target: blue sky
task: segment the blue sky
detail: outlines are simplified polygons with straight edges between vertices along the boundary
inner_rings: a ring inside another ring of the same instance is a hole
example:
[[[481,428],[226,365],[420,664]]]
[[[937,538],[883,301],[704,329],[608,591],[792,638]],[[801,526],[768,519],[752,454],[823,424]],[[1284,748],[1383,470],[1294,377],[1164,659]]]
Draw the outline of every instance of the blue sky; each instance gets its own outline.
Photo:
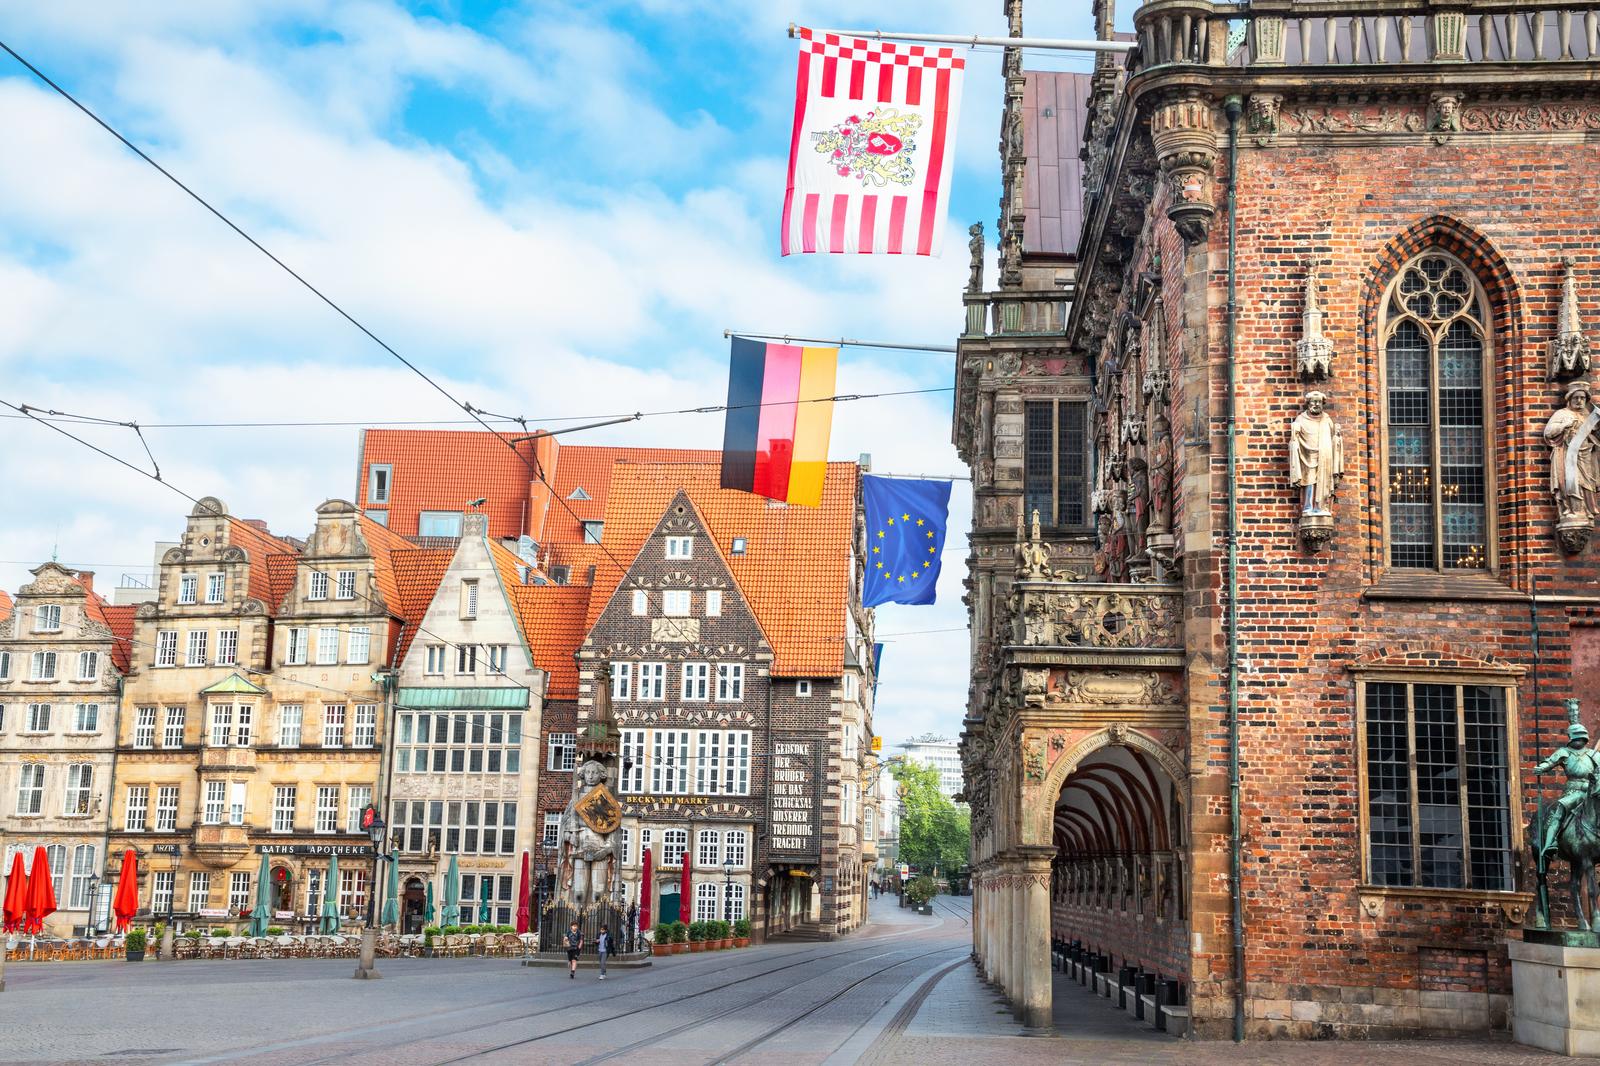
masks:
[[[777,256],[777,232],[796,59],[786,24],[1003,35],[1000,0],[898,4],[676,1],[549,3],[185,0],[148,4],[0,1],[4,39],[230,214],[402,352],[476,405],[541,422],[720,402],[726,382],[724,327],[950,345],[959,328],[967,224],[996,217],[999,55],[970,54],[944,259]],[[453,419],[450,406],[5,56],[0,59],[0,122],[11,162],[0,174],[0,399],[149,424],[195,421]],[[185,501],[32,423],[0,418],[0,473],[10,505],[0,531],[0,586],[13,589],[49,554],[97,571],[102,588],[150,565],[151,544],[181,531]],[[355,429],[149,429],[146,435],[167,480],[294,535],[309,531],[317,502],[354,493]],[[965,611],[959,603],[964,536],[952,534],[937,607],[882,609],[879,627],[889,641],[876,724],[889,743],[926,730],[957,734],[967,692],[965,633]],[[949,393],[841,405],[835,419],[833,458],[870,453],[881,472],[961,474],[949,437]],[[947,387],[952,356],[848,349],[841,358],[841,393]],[[702,415],[652,419],[584,436],[591,443],[719,445],[721,419]],[[1030,14],[1030,36],[1089,36],[1087,1]],[[84,436],[137,463],[144,453],[127,429],[91,429]],[[1087,57],[1030,55],[1030,67],[1088,69]],[[952,500],[952,530],[966,529],[971,495],[959,484]]]

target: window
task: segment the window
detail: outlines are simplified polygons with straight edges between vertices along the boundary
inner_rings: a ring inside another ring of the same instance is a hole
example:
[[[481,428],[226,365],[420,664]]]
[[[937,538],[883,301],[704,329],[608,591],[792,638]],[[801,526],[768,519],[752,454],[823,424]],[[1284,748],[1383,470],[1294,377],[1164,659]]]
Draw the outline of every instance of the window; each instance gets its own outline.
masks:
[[[487,646],[488,656],[488,666],[490,673],[503,674],[506,669],[508,646],[503,644]]]
[[[1367,881],[1373,885],[1430,888],[1466,888],[1496,891],[1512,891],[1514,873],[1508,742],[1508,689],[1492,684],[1369,680],[1360,685],[1363,753],[1367,792]]]
[[[692,558],[693,537],[687,536],[667,536],[666,541],[666,551],[665,558],[670,559],[688,559]]]
[[[31,680],[55,680],[57,668],[57,652],[34,652],[31,658]]]
[[[1486,570],[1491,564],[1487,464],[1492,451],[1484,404],[1490,313],[1481,284],[1455,259],[1438,252],[1423,255],[1402,269],[1386,298],[1382,327],[1386,405],[1387,525],[1391,567],[1433,570]]]
[[[325,600],[328,595],[328,576],[324,571],[310,570],[308,576],[307,600]]]
[[[243,825],[246,807],[247,788],[244,782],[231,782],[229,790],[229,812],[228,817],[230,825]]]
[[[327,748],[335,748],[343,746],[346,709],[344,705],[325,705],[323,709],[323,724],[322,747]]]
[[[171,667],[176,665],[178,642],[178,635],[176,631],[170,630],[162,630],[157,633],[154,667]]]
[[[227,746],[231,743],[233,708],[228,704],[213,704],[211,710],[210,745],[214,747],[222,747]]]
[[[50,731],[51,705],[47,703],[30,703],[28,707],[28,722],[27,731],[41,733]]]
[[[477,646],[472,644],[457,645],[457,661],[456,674],[471,674],[475,672],[477,663]]]
[[[722,610],[722,590],[708,590],[705,594],[705,613],[707,617],[720,617]]]
[[[865,838],[869,841],[876,839],[875,826],[875,809],[868,806],[865,810]]]
[[[345,867],[340,869],[340,882],[338,900],[340,910],[353,917],[358,916],[364,912],[366,906],[367,884],[367,871],[358,867]]]
[[[639,682],[638,699],[659,701],[665,699],[665,683],[666,663],[639,663]]]
[[[426,673],[432,675],[443,675],[445,666],[445,647],[441,645],[428,645],[426,649]]]
[[[663,867],[677,867],[681,866],[688,847],[688,834],[686,829],[668,829],[663,832],[662,863]]]
[[[228,901],[228,908],[236,913],[253,907],[252,880],[251,874],[247,871],[237,871],[230,874]]]
[[[809,697],[811,694],[812,686],[810,680],[800,680],[796,682],[796,696],[802,698]]]
[[[207,587],[206,602],[210,604],[219,604],[223,602],[225,589],[225,576],[221,573],[210,573],[207,578]]]
[[[337,664],[339,656],[339,646],[340,642],[338,629],[331,627],[322,627],[317,630],[317,642],[316,663],[320,665]]]
[[[124,828],[129,832],[143,832],[147,825],[149,790],[148,786],[128,786],[126,793]]]
[[[724,884],[719,882],[700,882],[695,885],[694,916],[696,921],[709,921],[718,920],[721,916]]]
[[[551,733],[548,740],[548,756],[547,769],[554,771],[571,771],[575,768],[576,752],[575,745],[576,733]]]
[[[299,704],[285,704],[279,706],[279,725],[278,746],[286,748],[299,747],[301,743],[303,714],[303,706]]]
[[[1089,445],[1085,402],[1047,401],[1024,403],[1024,511],[1029,517],[1036,509],[1043,524],[1080,528],[1087,523],[1087,480]]]
[[[856,802],[859,786],[855,781],[842,781],[840,788],[840,821],[842,825],[853,826],[856,822]]]
[[[583,539],[585,543],[597,544],[602,543],[604,522],[600,520],[586,520],[582,523],[583,529]]]
[[[719,663],[717,667],[717,690],[716,697],[717,701],[736,702],[742,701],[742,694],[744,665],[736,663]]]
[[[157,791],[156,820],[155,831],[160,832],[171,832],[177,829],[177,814],[179,799],[179,786],[159,786]]]
[[[703,795],[719,791],[720,777],[722,766],[722,735],[719,731],[701,730],[696,732],[695,793]]]
[[[274,788],[272,831],[278,833],[293,832],[297,791],[297,785],[281,785]]]
[[[173,911],[176,871],[168,870],[159,870],[154,873],[152,888],[151,911],[156,914],[169,914]]]
[[[136,748],[148,749],[154,746],[157,712],[157,708],[153,706],[139,706],[136,711],[133,745]]]
[[[339,600],[351,600],[355,598],[356,592],[356,570],[340,570],[336,572],[335,593],[335,598]]]
[[[182,604],[193,604],[197,602],[198,586],[198,575],[185,574],[180,576],[180,585],[177,603]]]
[[[378,708],[376,704],[357,704],[354,709],[354,716],[351,743],[354,748],[370,748],[374,746],[376,737],[376,721]]]
[[[672,589],[664,591],[662,595],[663,605],[663,613],[668,616],[680,617],[689,615],[691,610],[691,594],[689,590]]]
[[[462,516],[461,512],[443,511],[423,511],[419,513],[418,532],[421,537],[460,538],[462,529]]]
[[[632,852],[632,831],[627,826],[620,827],[621,838],[620,863],[624,866],[629,866],[634,864]]]
[[[475,619],[478,614],[479,591],[478,582],[475,578],[468,580],[463,580],[461,588],[461,618],[466,619]]]
[[[0,651],[0,681],[9,680],[11,673],[11,653],[8,651]]]
[[[725,860],[731,860],[731,865],[735,868],[744,868],[747,864],[747,833],[742,830],[728,830],[724,836]]]
[[[848,761],[858,757],[857,727],[853,724],[844,725],[841,747],[841,756]]]
[[[189,666],[202,666],[207,665],[207,657],[208,635],[205,630],[197,630],[188,632],[185,665]]]
[[[546,812],[543,816],[541,840],[541,847],[553,848],[557,846],[559,839],[560,824],[562,815],[556,812]]]
[[[385,510],[375,510],[366,512],[366,516],[378,526],[388,527],[388,512]]]
[[[730,548],[730,554],[737,555],[742,555],[746,554],[748,541],[746,537],[735,537],[731,539]]]
[[[647,616],[649,609],[648,592],[643,589],[633,589],[632,596],[631,613],[635,616]]]
[[[614,700],[627,700],[632,698],[632,664],[627,662],[612,662],[611,667],[611,695]]]
[[[697,836],[697,843],[695,864],[704,867],[714,867],[720,863],[720,851],[721,835],[718,830],[710,829],[702,829]]]
[[[248,704],[242,704],[235,707],[236,723],[235,742],[237,746],[248,747],[252,743],[253,735],[253,706]]]
[[[403,711],[398,714],[395,731],[395,770],[400,773],[420,773],[427,772],[520,773],[522,715],[518,714],[484,713],[417,713]]]
[[[630,730],[624,729],[622,733],[620,754],[622,769],[619,785],[620,791],[624,793],[642,793],[644,789],[645,747],[646,732],[642,730]]]
[[[657,794],[687,794],[689,790],[690,746],[690,732],[686,730],[657,730],[652,731],[651,765],[651,792]]]
[[[287,631],[287,643],[285,659],[285,665],[306,665],[308,648],[308,630],[303,627],[290,627]]]
[[[204,801],[202,812],[202,823],[208,825],[217,825],[222,823],[226,806],[226,781],[207,781],[205,784]]]
[[[38,763],[23,763],[20,768],[20,777],[16,810],[17,815],[37,815],[42,813],[42,803],[45,767]]]
[[[81,733],[93,733],[98,732],[98,717],[99,705],[95,703],[84,703],[77,706],[75,715],[74,732]]]
[[[709,699],[709,663],[683,663],[682,697],[683,701],[705,701]]]
[[[339,790],[337,786],[318,786],[316,796],[315,832],[320,833],[332,833],[338,830],[338,800]]]
[[[62,882],[65,871],[67,848],[63,845],[49,845],[46,849],[49,869],[52,880],[52,886],[55,897],[58,901],[63,898]]]
[[[211,874],[206,871],[192,871],[189,884],[188,907],[191,912],[197,912],[203,909],[209,909]]]
[[[92,681],[97,679],[99,674],[99,653],[95,651],[85,651],[78,654],[78,662],[77,679],[83,681]]]
[[[367,505],[389,504],[392,484],[392,464],[373,464],[368,467],[368,482]]]
[[[238,635],[238,630],[219,630],[217,650],[215,661],[215,665],[235,665],[237,661]]]
[[[859,677],[853,673],[844,673],[842,680],[842,695],[845,700],[850,701],[858,700],[859,695]]]
[[[347,819],[345,831],[349,833],[362,833],[360,822],[362,810],[372,803],[373,790],[371,786],[352,786],[348,789],[347,798]]]

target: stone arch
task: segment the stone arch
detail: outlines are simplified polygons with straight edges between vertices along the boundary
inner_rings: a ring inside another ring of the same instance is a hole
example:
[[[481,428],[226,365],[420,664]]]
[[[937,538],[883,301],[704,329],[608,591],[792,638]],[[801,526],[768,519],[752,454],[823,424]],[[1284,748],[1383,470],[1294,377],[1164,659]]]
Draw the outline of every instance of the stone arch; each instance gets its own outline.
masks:
[[[1115,724],[1090,734],[1065,751],[1051,764],[1039,789],[1038,801],[1026,805],[1026,816],[1023,822],[1023,844],[1054,846],[1053,832],[1055,800],[1069,775],[1090,755],[1107,746],[1121,746],[1146,755],[1171,779],[1174,794],[1179,796],[1184,809],[1189,809],[1189,786],[1187,769],[1178,756],[1153,736],[1136,728]]]
[[[1362,308],[1361,325],[1364,347],[1371,341],[1382,296],[1404,264],[1427,249],[1439,248],[1453,255],[1477,275],[1487,293],[1505,344],[1496,346],[1501,350],[1520,341],[1523,319],[1521,288],[1511,267],[1487,236],[1468,223],[1448,215],[1433,215],[1421,219],[1389,240],[1371,262],[1362,280]]]

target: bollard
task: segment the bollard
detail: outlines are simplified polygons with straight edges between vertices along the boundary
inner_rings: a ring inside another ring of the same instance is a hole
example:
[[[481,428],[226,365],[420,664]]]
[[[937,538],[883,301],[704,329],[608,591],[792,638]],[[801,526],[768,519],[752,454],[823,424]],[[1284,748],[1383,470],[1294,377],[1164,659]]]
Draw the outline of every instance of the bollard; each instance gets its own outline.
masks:
[[[1154,994],[1157,978],[1157,974],[1140,970],[1135,980],[1135,1019],[1147,1021],[1143,996]]]
[[[1118,980],[1117,1005],[1119,1009],[1127,1010],[1126,996],[1128,987],[1133,986],[1138,970],[1134,965],[1125,964],[1118,972]]]
[[[355,979],[376,979],[381,978],[381,974],[377,971],[375,963],[375,953],[376,929],[369,925],[363,931],[358,967],[353,975]]]

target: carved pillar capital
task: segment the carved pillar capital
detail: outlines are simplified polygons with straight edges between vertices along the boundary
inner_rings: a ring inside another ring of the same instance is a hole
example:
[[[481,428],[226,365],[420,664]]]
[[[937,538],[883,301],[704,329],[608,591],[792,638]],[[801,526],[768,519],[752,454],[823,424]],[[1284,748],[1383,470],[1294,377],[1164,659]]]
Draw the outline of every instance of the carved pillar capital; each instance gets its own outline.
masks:
[[[1217,153],[1216,113],[1210,100],[1197,94],[1191,94],[1158,107],[1151,118],[1150,129],[1161,171],[1169,186],[1168,216],[1188,244],[1195,244],[1205,239],[1215,214],[1213,169]]]

